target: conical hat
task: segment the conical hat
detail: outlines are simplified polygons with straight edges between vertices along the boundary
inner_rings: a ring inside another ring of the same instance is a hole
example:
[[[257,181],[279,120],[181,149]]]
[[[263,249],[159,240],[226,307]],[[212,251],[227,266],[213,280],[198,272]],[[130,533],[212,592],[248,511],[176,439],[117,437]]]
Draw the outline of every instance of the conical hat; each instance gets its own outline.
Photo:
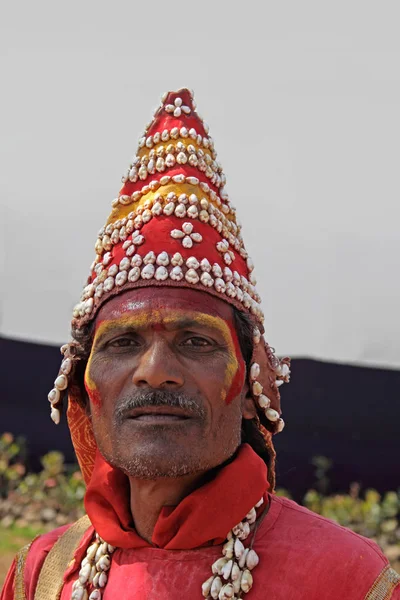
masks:
[[[82,330],[93,321],[100,307],[110,298],[127,290],[147,286],[186,287],[214,295],[249,314],[254,324],[254,347],[252,365],[248,375],[256,404],[259,410],[260,428],[269,443],[271,434],[283,430],[284,423],[281,417],[279,386],[290,378],[289,359],[278,360],[263,337],[263,317],[252,262],[245,248],[235,210],[225,190],[226,180],[206,124],[197,113],[193,95],[187,88],[164,94],[160,106],[139,141],[138,150],[123,178],[123,186],[112,204],[111,214],[99,232],[95,246],[96,256],[80,300],[73,310],[72,326],[74,331]],[[95,446],[88,419],[69,389],[69,421],[75,448],[86,478],[90,478]],[[64,360],[54,388],[49,394],[53,420],[58,421],[60,417],[59,405],[68,386],[77,355],[76,343],[63,346]]]

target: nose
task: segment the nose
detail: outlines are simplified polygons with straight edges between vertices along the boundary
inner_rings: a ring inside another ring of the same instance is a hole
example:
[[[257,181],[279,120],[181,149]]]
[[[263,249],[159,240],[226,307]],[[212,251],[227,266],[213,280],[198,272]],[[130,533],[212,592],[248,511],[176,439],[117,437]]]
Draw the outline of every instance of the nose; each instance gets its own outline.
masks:
[[[140,361],[135,370],[132,379],[135,386],[140,387],[149,387],[155,389],[169,389],[171,390],[180,388],[184,383],[184,379],[181,366],[172,349],[164,339],[158,339],[153,341],[151,345],[145,353],[141,356]]]

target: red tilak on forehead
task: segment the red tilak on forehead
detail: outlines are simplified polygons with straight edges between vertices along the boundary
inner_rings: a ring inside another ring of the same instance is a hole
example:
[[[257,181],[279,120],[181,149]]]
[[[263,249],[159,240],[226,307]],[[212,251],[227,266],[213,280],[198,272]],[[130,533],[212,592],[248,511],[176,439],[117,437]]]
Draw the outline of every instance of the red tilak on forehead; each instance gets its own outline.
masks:
[[[175,310],[179,309],[183,311],[200,312],[223,319],[228,324],[233,321],[233,311],[229,304],[220,299],[201,291],[184,288],[168,288],[152,287],[151,286],[138,290],[129,290],[121,294],[110,299],[106,304],[101,307],[95,322],[96,331],[102,322],[114,320],[131,313],[132,315],[147,310],[151,313],[151,311],[168,310]]]

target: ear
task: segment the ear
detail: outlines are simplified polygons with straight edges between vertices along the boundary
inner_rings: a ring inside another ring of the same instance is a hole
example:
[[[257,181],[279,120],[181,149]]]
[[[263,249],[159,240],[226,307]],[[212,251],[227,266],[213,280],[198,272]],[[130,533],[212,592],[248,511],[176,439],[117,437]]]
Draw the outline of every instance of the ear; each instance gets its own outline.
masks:
[[[249,385],[246,381],[243,391],[242,412],[242,417],[249,420],[254,419],[257,415],[257,411],[255,403],[252,395],[250,389]]]

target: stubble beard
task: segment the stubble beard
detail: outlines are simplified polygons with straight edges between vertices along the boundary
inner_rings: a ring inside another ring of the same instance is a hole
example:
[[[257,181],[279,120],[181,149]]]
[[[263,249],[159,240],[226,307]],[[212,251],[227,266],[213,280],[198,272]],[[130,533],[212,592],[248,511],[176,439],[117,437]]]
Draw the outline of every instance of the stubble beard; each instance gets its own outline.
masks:
[[[138,392],[119,401],[115,406],[111,431],[104,445],[101,439],[97,439],[98,449],[109,464],[125,473],[128,477],[149,480],[164,478],[176,478],[193,475],[211,470],[232,456],[240,444],[241,433],[239,426],[237,432],[232,429],[230,423],[209,435],[206,431],[208,423],[207,414],[202,402],[185,394],[160,390],[148,392]],[[166,406],[166,405],[179,407],[188,410],[196,420],[197,428],[188,428],[190,434],[185,437],[181,431],[177,434],[173,427],[159,425],[146,429],[144,439],[130,439],[126,432],[127,421],[127,413],[134,408],[149,406]],[[210,444],[218,448],[218,453],[210,452]]]

